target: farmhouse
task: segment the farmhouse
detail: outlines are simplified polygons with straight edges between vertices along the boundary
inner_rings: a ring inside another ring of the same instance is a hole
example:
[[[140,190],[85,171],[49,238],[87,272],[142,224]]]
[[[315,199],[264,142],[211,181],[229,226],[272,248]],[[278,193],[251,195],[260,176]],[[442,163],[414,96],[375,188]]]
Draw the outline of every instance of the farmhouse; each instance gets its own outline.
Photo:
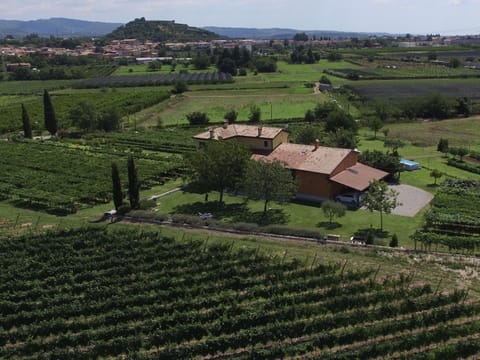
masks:
[[[358,150],[324,147],[319,145],[318,141],[313,145],[306,145],[289,143],[289,133],[281,128],[231,124],[225,123],[222,127],[214,128],[195,136],[198,148],[205,147],[208,141],[217,140],[236,140],[248,146],[252,152],[252,159],[271,161],[277,160],[283,162],[292,172],[299,185],[297,198],[315,201],[320,201],[334,197],[339,194],[346,192],[362,192],[366,190],[372,180],[380,180],[386,177],[388,173],[365,165],[358,162]]]

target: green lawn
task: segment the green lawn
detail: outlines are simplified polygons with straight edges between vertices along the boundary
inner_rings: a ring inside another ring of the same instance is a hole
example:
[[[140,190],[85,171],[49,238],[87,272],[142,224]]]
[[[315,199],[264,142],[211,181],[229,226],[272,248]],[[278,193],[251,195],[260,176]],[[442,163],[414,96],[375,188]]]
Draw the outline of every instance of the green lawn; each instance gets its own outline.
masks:
[[[263,218],[263,201],[250,201],[246,202],[244,197],[226,195],[224,199],[226,206],[221,210],[217,208],[218,193],[209,193],[209,202],[205,202],[204,194],[184,192],[178,192],[159,200],[157,210],[162,213],[184,213],[196,215],[200,212],[211,212],[215,218],[233,222],[251,222],[263,224],[275,223],[296,227],[315,228],[327,234],[333,233],[341,235],[342,240],[348,241],[351,235],[360,228],[380,228],[380,217],[378,213],[372,213],[366,210],[349,210],[344,218],[335,219],[333,225],[329,225],[328,220],[318,204],[305,204],[297,203],[279,204],[271,203],[268,215]],[[420,228],[423,222],[423,215],[419,214],[414,218],[392,215],[384,215],[384,228],[391,234],[395,233],[399,236],[400,246],[413,247],[413,242],[408,238],[415,230]]]
[[[307,110],[313,108],[320,102],[326,101],[325,95],[311,93],[306,95],[278,94],[272,94],[271,90],[265,92],[260,90],[247,92],[243,91],[212,91],[204,92],[194,91],[172,98],[167,101],[146,109],[130,117],[130,122],[134,121],[145,126],[156,125],[161,118],[163,125],[187,124],[186,114],[196,111],[205,112],[211,121],[215,123],[223,122],[224,115],[229,109],[234,109],[239,113],[238,120],[247,120],[252,104],[260,107],[263,120],[267,121],[271,119],[281,121],[292,118],[302,118]]]

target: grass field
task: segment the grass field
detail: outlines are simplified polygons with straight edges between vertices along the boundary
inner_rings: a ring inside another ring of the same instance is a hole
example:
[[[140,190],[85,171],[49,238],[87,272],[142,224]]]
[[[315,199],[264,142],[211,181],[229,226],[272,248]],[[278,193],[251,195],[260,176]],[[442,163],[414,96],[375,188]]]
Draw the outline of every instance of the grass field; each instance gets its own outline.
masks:
[[[205,112],[212,123],[223,122],[224,114],[233,108],[239,113],[238,120],[247,120],[252,104],[260,107],[263,120],[282,120],[294,118],[303,118],[306,110],[314,108],[319,102],[325,101],[326,97],[321,94],[296,95],[286,94],[274,94],[270,91],[260,91],[247,92],[243,91],[228,91],[228,93],[221,91],[195,92],[188,92],[140,112],[130,119],[130,123],[134,120],[139,124],[146,126],[156,125],[160,118],[164,125],[187,124],[186,115],[194,111]]]

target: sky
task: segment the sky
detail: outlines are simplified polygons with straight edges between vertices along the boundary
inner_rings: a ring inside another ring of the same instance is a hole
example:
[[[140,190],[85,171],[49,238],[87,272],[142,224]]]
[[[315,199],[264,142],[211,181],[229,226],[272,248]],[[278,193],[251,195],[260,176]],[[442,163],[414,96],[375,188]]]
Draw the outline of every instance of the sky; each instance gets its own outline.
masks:
[[[304,30],[328,30],[366,32],[385,32],[399,34],[439,34],[447,35],[480,33],[480,0],[0,0],[0,19],[13,20],[32,20],[41,18],[60,17],[88,20],[124,23],[143,16],[148,20],[173,20],[177,22],[199,27],[204,26],[243,27],[269,28],[274,27]]]

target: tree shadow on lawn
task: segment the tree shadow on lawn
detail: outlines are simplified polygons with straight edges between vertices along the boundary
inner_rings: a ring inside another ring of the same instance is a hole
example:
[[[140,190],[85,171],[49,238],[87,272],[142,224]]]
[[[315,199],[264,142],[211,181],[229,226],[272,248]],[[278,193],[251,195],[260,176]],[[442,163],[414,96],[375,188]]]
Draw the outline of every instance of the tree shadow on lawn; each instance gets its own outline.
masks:
[[[214,219],[220,220],[225,218],[232,222],[241,222],[254,223],[263,226],[263,225],[278,224],[287,224],[290,216],[281,209],[271,209],[264,215],[263,211],[251,211],[248,207],[246,202],[242,203],[226,204],[220,207],[217,201],[212,201],[208,202],[198,202],[187,204],[179,205],[174,208],[174,213],[195,215],[199,215],[199,213],[211,213]]]
[[[342,224],[341,224],[337,222],[333,222],[331,223],[327,221],[322,221],[324,222],[319,222],[317,225],[317,227],[323,228],[329,230],[337,229],[338,228],[342,227]]]

